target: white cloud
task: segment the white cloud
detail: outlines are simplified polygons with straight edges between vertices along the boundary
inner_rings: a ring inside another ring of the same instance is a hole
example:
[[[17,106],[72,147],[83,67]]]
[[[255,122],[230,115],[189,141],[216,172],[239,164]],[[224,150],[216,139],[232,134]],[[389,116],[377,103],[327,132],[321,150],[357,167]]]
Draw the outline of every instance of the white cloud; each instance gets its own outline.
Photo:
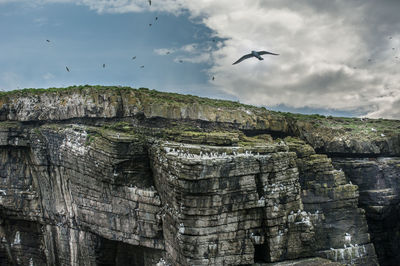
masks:
[[[54,79],[55,76],[51,73],[48,72],[43,75],[43,79],[48,80]]]
[[[11,72],[4,72],[0,74],[0,89],[8,91],[9,90],[13,90],[18,89],[21,84],[22,84],[23,78],[18,75],[17,73]]]
[[[166,55],[171,54],[175,52],[175,49],[171,48],[172,49],[166,48],[162,48],[158,49],[154,49],[154,53],[158,54],[159,55]]]
[[[400,79],[395,68],[400,63],[394,61],[394,55],[391,48],[400,39],[392,32],[392,42],[387,39],[373,40],[377,43],[373,47],[367,38],[372,35],[367,20],[371,5],[349,4],[344,1],[337,1],[337,6],[326,8],[303,2],[303,7],[276,1],[253,2],[244,7],[245,1],[235,1],[235,6],[231,6],[225,0],[214,3],[202,1],[208,7],[201,11],[194,9],[193,3],[188,3],[193,14],[202,14],[204,24],[215,31],[217,36],[227,39],[223,47],[213,52],[214,64],[210,72],[217,77],[219,88],[248,103],[270,106],[281,104],[293,107],[327,108],[340,110],[364,112],[373,117],[400,117],[399,105],[397,99],[399,91],[395,84],[400,84]],[[250,59],[234,66],[230,65],[241,56],[254,49],[264,49],[282,54],[278,57],[266,55],[264,61]],[[394,96],[378,97],[392,83]],[[226,8],[216,8],[225,2]],[[367,62],[372,56],[373,62]],[[356,10],[360,13],[347,11]]]
[[[181,50],[186,52],[191,53],[195,52],[197,49],[196,44],[192,43],[193,44],[183,45],[185,46],[181,47]]]
[[[397,64],[390,46],[395,46],[400,39],[396,32],[387,33],[381,29],[395,30],[400,21],[391,10],[400,7],[395,1],[383,8],[373,1],[338,1],[327,3],[300,0],[295,2],[284,0],[252,1],[239,0],[235,1],[224,0],[216,1],[201,0],[195,1],[179,0],[154,1],[152,7],[147,7],[143,1],[120,1],[83,1],[100,12],[126,12],[133,10],[132,6],[176,13],[183,9],[188,10],[192,17],[198,18],[219,37],[226,39],[220,47],[209,54],[203,53],[188,57],[182,56],[175,59],[190,62],[204,62],[212,60],[211,74],[218,77],[216,83],[219,89],[236,97],[247,103],[270,106],[282,104],[293,107],[327,108],[368,113],[369,116],[396,116],[393,109],[398,108],[398,86],[400,79],[396,71]],[[250,59],[234,66],[230,65],[241,56],[254,49],[267,50],[279,53],[278,57],[266,55],[264,61]],[[197,49],[193,44],[180,49],[192,54]],[[392,87],[392,95],[385,92],[385,87]],[[382,38],[386,34],[393,35],[392,40]],[[371,10],[375,10],[379,16],[371,16]]]
[[[168,55],[174,53],[180,54],[172,60],[177,63],[187,62],[192,63],[211,63],[211,49],[208,45],[203,46],[199,46],[199,45],[195,43],[190,43],[192,44],[187,44],[182,46],[178,48],[165,48],[155,49],[154,52],[159,55]]]
[[[34,3],[41,4],[49,2],[69,2],[87,6],[100,13],[119,13],[149,11],[158,12],[162,11],[179,14],[185,11],[212,30],[214,35],[224,40],[209,52],[192,44],[177,49],[181,54],[175,59],[194,63],[211,61],[212,65],[208,73],[216,77],[215,83],[219,90],[238,98],[243,102],[260,105],[273,106],[282,104],[293,107],[327,108],[348,111],[363,112],[372,117],[393,117],[400,118],[400,77],[398,73],[400,62],[395,56],[400,57],[400,53],[392,48],[400,49],[400,19],[397,13],[400,8],[400,1],[388,1],[384,4],[374,0],[334,1],[304,0],[266,0],[262,1],[230,0],[211,1],[207,0],[153,0],[151,6],[144,0],[41,0]],[[232,66],[233,62],[249,51],[259,49],[279,53],[279,56],[264,56],[265,60],[249,59],[237,65]],[[161,54],[167,49],[156,49],[154,52]],[[0,0],[0,4],[10,1]]]
[[[180,63],[182,60],[182,62],[197,63],[205,63],[209,62],[211,58],[209,53],[203,53],[193,56],[180,56],[175,58],[174,61],[175,62]]]

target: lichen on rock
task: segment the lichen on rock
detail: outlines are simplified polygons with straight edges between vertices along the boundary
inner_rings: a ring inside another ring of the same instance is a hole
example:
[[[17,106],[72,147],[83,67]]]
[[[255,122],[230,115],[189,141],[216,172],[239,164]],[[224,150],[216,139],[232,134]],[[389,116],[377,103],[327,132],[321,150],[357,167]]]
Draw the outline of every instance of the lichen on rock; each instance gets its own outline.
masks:
[[[87,85],[60,89],[15,91],[0,94],[0,259],[9,264],[36,265],[237,265],[263,263],[310,265],[375,265],[396,260],[398,225],[398,185],[400,148],[400,122],[396,121],[297,115],[277,112],[234,102],[140,89],[92,86]],[[384,229],[389,219],[394,219],[392,230]]]

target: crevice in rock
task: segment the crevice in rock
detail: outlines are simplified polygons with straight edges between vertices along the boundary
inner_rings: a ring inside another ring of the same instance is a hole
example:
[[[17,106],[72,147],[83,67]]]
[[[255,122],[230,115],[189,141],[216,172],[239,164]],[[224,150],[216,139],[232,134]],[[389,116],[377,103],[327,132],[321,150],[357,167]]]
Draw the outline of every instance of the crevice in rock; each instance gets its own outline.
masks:
[[[254,262],[257,263],[263,263],[268,262],[268,255],[267,257],[268,252],[268,248],[266,243],[262,244],[256,245],[254,245],[254,250],[255,248],[254,255]]]
[[[42,241],[43,236],[40,230],[40,223],[21,220],[16,220],[5,218],[3,214],[0,214],[2,221],[0,228],[0,259],[1,265],[31,265],[45,265],[45,257]]]
[[[284,138],[291,135],[287,133],[281,131],[263,130],[259,130],[251,129],[247,130],[245,129],[240,130],[248,137],[255,137],[255,136],[267,134],[272,136],[273,139],[282,138]]]
[[[131,245],[122,242],[109,240],[104,238],[100,238],[97,246],[95,251],[96,257],[96,262],[98,266],[123,266],[127,265],[138,266],[146,266],[155,265],[159,261],[162,256],[162,251],[160,250]]]
[[[359,187],[360,195],[358,205],[365,210],[368,225],[368,229],[371,235],[371,240],[374,244],[377,255],[380,265],[396,265],[400,259],[400,243],[399,245],[400,227],[398,224],[400,217],[399,192],[400,182],[398,178],[398,172],[400,168],[400,157],[381,157],[368,160],[364,158],[352,158],[347,156],[345,157],[337,157],[331,158],[336,169],[342,169],[345,173],[348,179]]]
[[[395,155],[385,154],[381,153],[377,154],[367,153],[350,153],[352,152],[346,153],[341,153],[325,152],[324,149],[317,149],[319,148],[315,149],[316,153],[320,154],[324,154],[331,158],[368,158],[375,159],[380,157],[387,156],[391,157],[392,156],[397,156]]]
[[[255,263],[260,262],[269,262],[271,261],[270,256],[269,257],[270,252],[267,240],[266,242],[267,234],[265,230],[266,226],[265,220],[266,220],[265,210],[261,208],[261,220],[262,218],[260,234],[261,233],[263,235],[264,239],[264,243],[254,243],[254,261]],[[259,171],[255,176],[256,188],[259,199],[264,199],[265,195],[264,186],[262,178],[262,164],[260,160],[256,160],[258,161]],[[258,232],[254,237],[255,240],[257,237],[261,237]]]

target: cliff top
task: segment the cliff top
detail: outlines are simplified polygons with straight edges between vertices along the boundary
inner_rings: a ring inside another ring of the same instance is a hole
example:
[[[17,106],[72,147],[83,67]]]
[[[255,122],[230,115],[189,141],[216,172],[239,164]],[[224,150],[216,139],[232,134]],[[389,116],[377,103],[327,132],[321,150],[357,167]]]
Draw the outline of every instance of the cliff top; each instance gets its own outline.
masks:
[[[271,111],[263,107],[258,107],[225,100],[219,100],[202,97],[155,91],[144,88],[134,89],[129,87],[84,85],[65,88],[33,89],[27,89],[4,92],[0,92],[0,121],[36,122],[47,123],[76,120],[101,119],[110,123],[133,118],[146,122],[146,126],[172,128],[182,132],[213,131],[225,132],[239,130],[248,135],[271,134],[275,137],[295,136],[301,138],[314,147],[328,153],[383,154],[400,154],[400,121],[384,119],[367,119],[295,114]],[[194,133],[189,133],[187,139],[192,138]]]
[[[240,107],[253,109],[259,107],[239,103],[234,101],[214,99],[203,97],[166,92],[162,92],[145,88],[141,88],[137,89],[123,86],[111,86],[89,85],[82,85],[78,86],[72,86],[64,88],[55,88],[41,89],[29,88],[17,90],[0,92],[0,101],[3,101],[9,98],[24,96],[35,96],[43,94],[55,94],[60,96],[69,95],[73,93],[113,93],[131,93],[133,92],[136,97],[147,97],[156,100],[169,103],[173,102],[176,103],[184,103],[188,104],[195,103],[218,107],[223,107],[236,108]],[[262,106],[261,109],[266,110]]]

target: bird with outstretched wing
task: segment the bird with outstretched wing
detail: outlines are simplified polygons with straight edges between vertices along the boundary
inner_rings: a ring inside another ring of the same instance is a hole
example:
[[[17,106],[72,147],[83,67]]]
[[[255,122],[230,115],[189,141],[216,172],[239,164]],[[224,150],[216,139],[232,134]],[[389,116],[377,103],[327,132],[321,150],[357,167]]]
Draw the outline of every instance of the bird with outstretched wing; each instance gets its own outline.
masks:
[[[235,62],[232,65],[237,64],[243,61],[244,60],[248,59],[252,57],[255,57],[259,59],[260,60],[265,60],[260,56],[266,54],[274,55],[278,55],[280,54],[273,53],[266,51],[262,51],[256,52],[258,51],[253,51],[249,54],[247,54],[243,56]]]

